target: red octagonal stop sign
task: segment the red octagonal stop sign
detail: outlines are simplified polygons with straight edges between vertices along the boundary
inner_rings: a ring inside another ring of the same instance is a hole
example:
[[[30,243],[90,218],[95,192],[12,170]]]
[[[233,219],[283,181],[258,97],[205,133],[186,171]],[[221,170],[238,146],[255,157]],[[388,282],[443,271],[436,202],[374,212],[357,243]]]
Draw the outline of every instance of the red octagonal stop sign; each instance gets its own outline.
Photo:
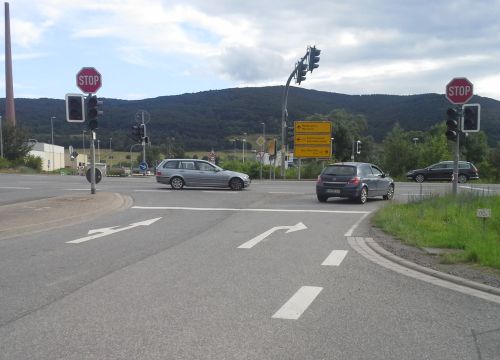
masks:
[[[472,98],[473,94],[473,84],[466,78],[453,78],[446,86],[446,91],[445,96],[451,103],[456,104],[464,104],[468,102]]]
[[[102,82],[101,75],[95,68],[91,67],[84,67],[76,74],[77,85],[82,92],[87,93],[95,93],[101,86]]]

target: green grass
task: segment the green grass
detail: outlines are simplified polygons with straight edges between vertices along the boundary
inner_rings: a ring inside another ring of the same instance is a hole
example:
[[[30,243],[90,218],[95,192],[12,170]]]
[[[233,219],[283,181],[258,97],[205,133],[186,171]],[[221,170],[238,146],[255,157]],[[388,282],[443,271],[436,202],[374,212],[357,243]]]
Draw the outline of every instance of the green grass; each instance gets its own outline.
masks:
[[[500,269],[500,196],[482,196],[471,194],[461,194],[455,198],[451,195],[432,198],[419,202],[404,204],[392,204],[383,208],[374,215],[373,224],[388,233],[400,239],[405,243],[422,248],[427,247],[457,249],[463,250],[462,252],[443,255],[443,262],[451,263],[462,262],[468,262],[490,267]],[[484,220],[475,216],[478,208],[491,208],[491,217]]]

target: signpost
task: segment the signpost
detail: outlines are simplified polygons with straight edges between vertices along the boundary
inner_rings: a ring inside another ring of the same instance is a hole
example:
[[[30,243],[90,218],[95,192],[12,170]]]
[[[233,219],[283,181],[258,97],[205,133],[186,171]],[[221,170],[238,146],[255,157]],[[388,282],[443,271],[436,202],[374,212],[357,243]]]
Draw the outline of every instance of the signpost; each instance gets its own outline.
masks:
[[[95,68],[91,67],[83,67],[76,75],[76,85],[81,91],[90,95],[98,91],[101,87],[102,83],[102,79],[101,75]],[[95,194],[96,190],[96,183],[101,180],[101,174],[99,170],[98,170],[96,175],[95,161],[95,143],[96,135],[94,130],[91,130],[91,134],[90,155],[91,166],[87,172],[87,178],[91,184],[91,194]],[[97,175],[98,178],[96,182],[96,176]]]
[[[446,98],[453,104],[458,105],[462,105],[468,102],[473,96],[473,84],[466,78],[462,77],[453,78],[446,86],[445,93]],[[459,142],[460,136],[456,137],[453,171],[452,193],[456,195],[458,191],[458,173],[459,151]],[[458,112],[460,114],[458,128],[461,129],[464,120],[463,117],[463,108],[459,107]]]
[[[294,121],[294,156],[297,158],[315,158],[330,159],[332,154],[331,141],[331,131],[332,125],[330,121]]]

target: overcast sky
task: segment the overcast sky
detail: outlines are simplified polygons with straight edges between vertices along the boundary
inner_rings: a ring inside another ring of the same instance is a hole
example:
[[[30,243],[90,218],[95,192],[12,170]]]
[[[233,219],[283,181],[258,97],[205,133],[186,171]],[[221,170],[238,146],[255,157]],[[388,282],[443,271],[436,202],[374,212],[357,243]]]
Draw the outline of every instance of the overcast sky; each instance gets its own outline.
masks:
[[[10,6],[14,85],[14,97],[37,98],[45,97],[63,99],[66,93],[78,93],[75,74],[83,67],[94,67],[102,74],[103,84],[97,95],[108,98],[139,99],[236,87],[284,85],[298,59],[304,55],[308,45],[316,45],[321,51],[320,65],[300,86],[306,88],[349,94],[399,94],[444,93],[445,86],[454,77],[467,77],[474,85],[475,94],[500,100],[500,0],[316,0],[312,1],[248,0],[184,0],[11,0]],[[5,97],[4,71],[0,71],[2,92],[1,97]]]

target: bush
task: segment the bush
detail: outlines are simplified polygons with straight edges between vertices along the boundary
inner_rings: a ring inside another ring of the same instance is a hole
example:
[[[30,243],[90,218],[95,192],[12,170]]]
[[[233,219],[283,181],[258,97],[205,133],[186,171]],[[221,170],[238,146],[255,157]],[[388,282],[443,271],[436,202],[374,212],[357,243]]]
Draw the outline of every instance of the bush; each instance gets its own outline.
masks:
[[[30,168],[39,172],[42,170],[42,159],[39,157],[31,155],[27,155],[24,159],[24,165],[29,168]]]
[[[121,168],[111,168],[107,170],[107,176],[117,176],[124,177],[128,176],[125,171],[125,169]]]
[[[0,169],[6,169],[10,167],[11,167],[11,165],[10,161],[5,158],[0,158]]]

